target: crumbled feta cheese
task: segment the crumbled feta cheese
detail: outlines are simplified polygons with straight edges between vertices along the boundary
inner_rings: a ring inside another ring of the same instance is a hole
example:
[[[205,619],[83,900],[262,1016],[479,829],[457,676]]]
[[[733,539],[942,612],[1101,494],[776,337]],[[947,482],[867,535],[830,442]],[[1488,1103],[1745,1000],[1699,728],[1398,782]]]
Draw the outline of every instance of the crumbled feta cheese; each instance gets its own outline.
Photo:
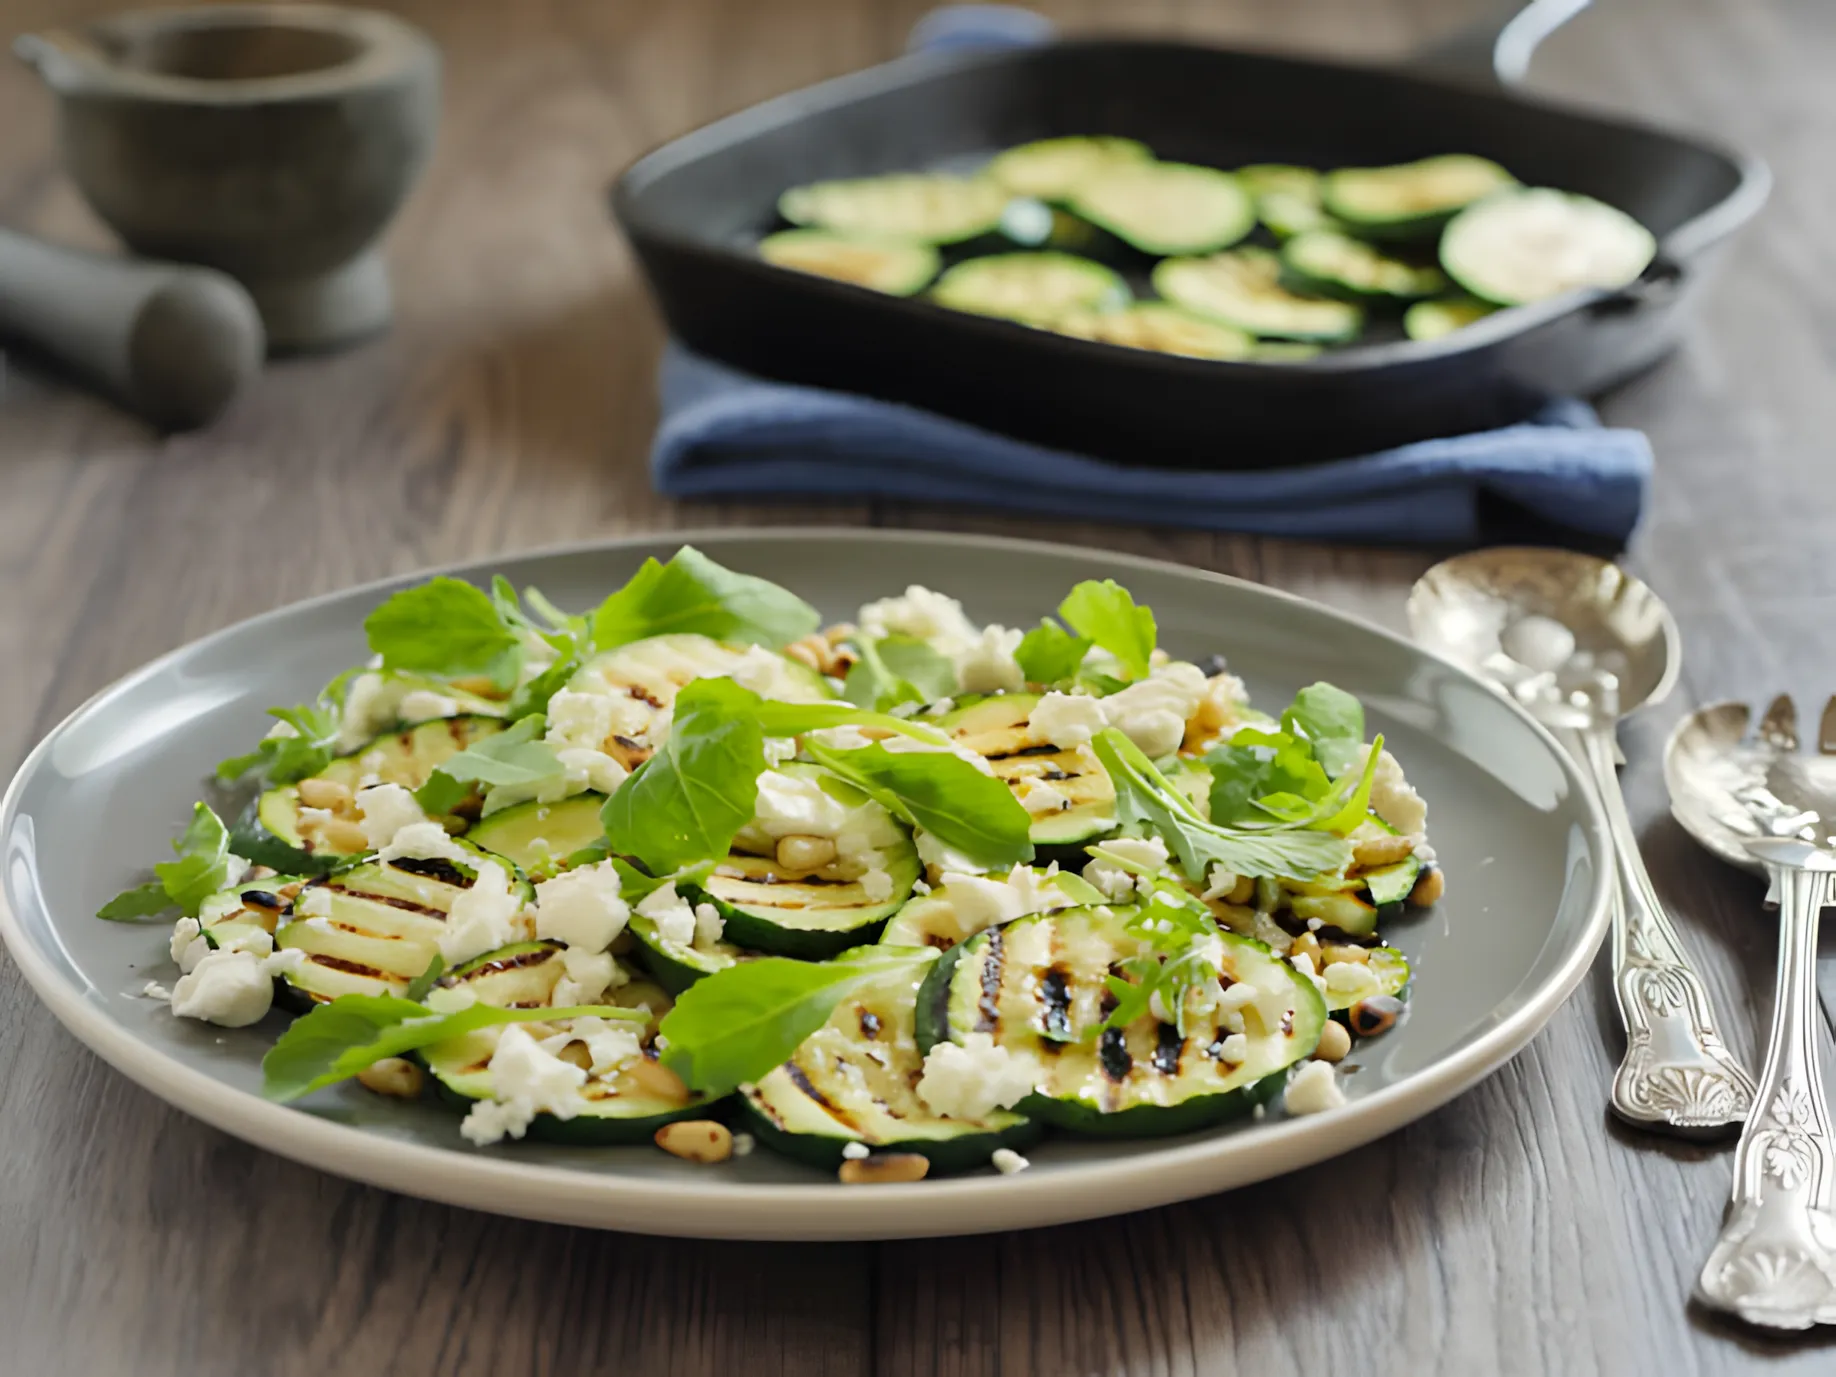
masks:
[[[724,934],[724,918],[714,903],[704,902],[696,905],[693,910],[694,923],[693,943],[706,948],[722,941]]]
[[[1113,902],[1130,902],[1136,890],[1136,876],[1101,856],[1095,856],[1085,867],[1082,877]],[[1114,838],[1099,843],[1101,849],[1124,861],[1157,872],[1164,868],[1169,858],[1168,849],[1159,838]]]
[[[1284,1093],[1284,1106],[1290,1114],[1300,1115],[1319,1113],[1342,1106],[1346,1102],[1331,1063],[1318,1060],[1307,1060],[1293,1074]]]
[[[1086,743],[1108,724],[1102,700],[1085,695],[1073,695],[1049,691],[1035,706],[1030,716],[1031,730],[1059,749],[1071,749]]]
[[[584,1069],[555,1057],[518,1025],[504,1027],[489,1063],[494,1099],[475,1104],[460,1127],[462,1135],[480,1147],[500,1140],[504,1135],[521,1139],[537,1113],[546,1112],[565,1120],[577,1115],[581,1102],[579,1092],[588,1075]]]
[[[561,955],[565,973],[557,982],[550,1000],[551,1005],[562,1007],[596,1003],[612,988],[628,983],[628,976],[609,953],[569,947]]]
[[[972,874],[986,873],[987,868],[938,840],[934,835],[920,828],[914,830],[913,838],[920,857],[934,876],[949,873]]]
[[[875,744],[874,739],[867,736],[855,725],[842,725],[833,727],[818,729],[807,734],[809,738],[818,744],[839,750],[850,750],[863,748]]]
[[[1352,962],[1336,962],[1324,968],[1324,988],[1330,992],[1359,998],[1380,993],[1382,983],[1367,964]]]
[[[1195,713],[1208,685],[1204,675],[1195,665],[1176,661],[1154,670],[1149,677],[1099,701],[1108,724],[1117,728],[1151,759],[1175,753],[1184,739],[1187,721]]]
[[[260,957],[248,951],[209,951],[182,977],[170,992],[172,1013],[228,1027],[242,1027],[258,1022],[270,1010],[273,992],[272,978]]]
[[[1201,897],[1207,901],[1226,898],[1237,886],[1240,877],[1218,864],[1213,864],[1207,874],[1207,887]]]
[[[551,747],[602,750],[607,741],[617,731],[615,722],[621,702],[630,702],[610,695],[589,693],[563,689],[552,696],[546,710],[546,730],[544,740]]]
[[[1023,636],[1022,631],[997,625],[990,625],[983,628],[974,643],[953,655],[956,671],[963,691],[969,693],[1017,692],[1025,687],[1025,675],[1014,656]]]
[[[737,1157],[743,1157],[751,1154],[756,1146],[756,1141],[752,1134],[742,1132],[732,1134],[732,1156]]]
[[[1024,916],[1067,906],[1069,901],[1057,887],[1048,883],[1056,868],[1042,875],[1025,866],[1015,865],[1003,880],[993,880],[980,875],[946,871],[943,878],[960,929],[965,937],[1000,923]]]
[[[732,666],[723,673],[741,686],[765,698],[779,697],[788,662],[776,652],[755,644],[747,646]]]
[[[286,720],[276,720],[266,733],[264,739],[283,739],[296,737],[300,734],[298,728]]]
[[[848,821],[849,807],[823,788],[817,777],[801,773],[790,774],[768,769],[759,776],[754,824],[772,839],[793,835],[834,837]]]
[[[862,633],[875,638],[893,634],[909,636],[925,641],[942,654],[952,658],[970,648],[978,638],[978,633],[957,600],[918,585],[911,585],[901,597],[884,599],[861,606],[857,622]]]
[[[921,878],[913,882],[913,892],[922,895],[929,895],[932,891],[932,886],[925,880]]]
[[[424,820],[401,827],[378,852],[377,860],[384,863],[400,858],[428,860],[445,860],[470,871],[482,863],[477,855],[456,843],[437,822]]]
[[[1252,982],[1237,981],[1225,988],[1217,997],[1214,1004],[1220,1025],[1230,1032],[1241,1033],[1245,1029],[1243,1011],[1257,1000],[1259,992]]]
[[[140,996],[165,1002],[171,999],[171,989],[156,981],[147,981],[140,992]]]
[[[198,919],[190,917],[181,917],[175,924],[169,942],[169,951],[172,959],[184,973],[190,972],[210,949],[209,943],[201,936],[201,925]]]
[[[1026,1170],[1030,1165],[1030,1161],[1019,1153],[1011,1149],[1003,1147],[995,1150],[990,1157],[991,1164],[1000,1174],[1011,1175]]]
[[[1020,800],[1029,815],[1036,818],[1066,810],[1070,805],[1070,798],[1047,782],[1034,779],[1028,781]]]
[[[637,1033],[631,1026],[607,1021],[594,1016],[582,1016],[566,1022],[562,1031],[540,1040],[538,1045],[545,1051],[557,1057],[570,1043],[579,1042],[585,1046],[591,1064],[590,1075],[602,1076],[642,1053],[641,1043]]]
[[[232,887],[240,883],[251,868],[251,863],[244,858],[233,854],[227,854],[224,860],[224,875],[223,884],[225,888]]]
[[[660,886],[636,905],[635,913],[651,921],[661,941],[683,947],[693,946],[698,924],[693,909],[677,892],[674,884]]]
[[[1425,833],[1427,806],[1421,795],[1407,782],[1399,762],[1387,750],[1381,753],[1373,777],[1370,805],[1379,818],[1405,836]],[[1365,745],[1353,765],[1354,771],[1361,771],[1368,760],[1370,747]]]
[[[272,936],[262,928],[254,925],[237,924],[225,929],[212,929],[210,935],[216,950],[248,952],[260,958],[265,958],[274,952],[274,941]]]
[[[454,899],[439,941],[439,949],[449,967],[458,965],[512,941],[516,935],[514,921],[524,905],[521,894],[512,889],[509,872],[495,861],[468,855],[468,864],[475,869],[475,882]]]
[[[762,743],[763,751],[768,767],[774,768],[795,758],[798,748],[795,738],[766,737]]]
[[[877,867],[868,870],[859,879],[864,896],[872,903],[884,903],[892,898],[894,888],[891,876],[886,870]]]
[[[361,817],[361,825],[367,844],[377,850],[388,847],[402,829],[429,821],[412,793],[401,785],[390,783],[362,789],[355,794],[355,806]]]
[[[340,728],[333,747],[340,754],[348,754],[400,721],[403,701],[412,690],[411,684],[373,670],[356,676],[347,687],[340,717]]]
[[[333,907],[332,891],[320,885],[312,885],[302,891],[293,903],[292,910],[294,917],[303,919],[318,917],[329,917]]]
[[[272,976],[281,976],[304,964],[308,956],[304,950],[296,948],[287,948],[273,952],[265,957],[263,962],[265,971]]]
[[[923,706],[923,713],[927,716],[942,716],[954,710],[956,704],[953,697],[945,696]]]
[[[863,1160],[870,1156],[870,1150],[864,1143],[857,1141],[851,1141],[842,1146],[841,1155],[848,1160]]]
[[[1236,1065],[1240,1065],[1247,1060],[1249,1053],[1249,1039],[1243,1032],[1235,1032],[1224,1038],[1218,1046],[1218,1055],[1220,1060]]]
[[[1311,918],[1307,920],[1307,929],[1311,932],[1316,932],[1324,925],[1322,920],[1318,918]]]
[[[397,711],[399,720],[410,723],[456,716],[460,711],[460,705],[454,698],[424,689],[416,689],[407,692],[402,698]]]
[[[570,947],[590,952],[603,952],[624,929],[631,912],[621,895],[621,878],[611,862],[604,861],[566,871],[535,886],[535,929],[537,937],[564,942]]]
[[[583,788],[606,794],[614,793],[623,784],[629,773],[623,764],[613,757],[599,750],[575,747],[568,747],[557,752],[557,759],[566,772],[567,788],[564,798],[582,790],[574,787],[576,780]],[[559,801],[544,798],[544,802]]]
[[[1037,1080],[1037,1070],[1030,1060],[994,1043],[989,1033],[969,1033],[964,1043],[941,1042],[927,1053],[917,1091],[927,1106],[944,1117],[967,1120],[983,1119],[997,1108],[1010,1108],[1033,1090]]]

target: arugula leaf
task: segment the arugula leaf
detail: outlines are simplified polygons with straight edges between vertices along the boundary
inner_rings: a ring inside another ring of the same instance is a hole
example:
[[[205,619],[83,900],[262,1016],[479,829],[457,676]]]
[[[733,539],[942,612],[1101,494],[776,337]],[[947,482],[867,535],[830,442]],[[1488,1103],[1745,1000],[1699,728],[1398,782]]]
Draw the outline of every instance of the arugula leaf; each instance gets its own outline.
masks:
[[[1323,798],[1331,790],[1331,781],[1306,743],[1285,732],[1267,732],[1255,727],[1240,728],[1230,741],[1209,751],[1203,761],[1211,769],[1210,820],[1226,826],[1261,817],[1257,809],[1258,800],[1267,808],[1269,796],[1291,795],[1305,803]]]
[[[1089,637],[1073,635],[1053,620],[1045,617],[1037,627],[1025,634],[1016,650],[1015,657],[1029,683],[1052,684],[1063,682],[1076,674],[1093,642]]]
[[[750,710],[758,697],[729,679],[695,679],[677,696],[672,727],[664,747],[642,764],[606,802],[601,815],[612,850],[637,859],[654,875],[725,855],[738,831],[754,817],[758,777],[765,768],[762,727]]]
[[[371,613],[364,624],[371,649],[382,656],[383,668],[445,677],[484,676],[505,689],[514,683],[525,651],[520,636],[492,597],[470,583],[444,575],[396,593]]]
[[[1350,845],[1327,832],[1275,827],[1253,831],[1216,824],[1203,818],[1185,797],[1172,787],[1139,748],[1115,728],[1106,728],[1094,737],[1091,745],[1115,786],[1118,818],[1127,826],[1145,827],[1168,843],[1189,880],[1203,882],[1214,864],[1238,874],[1307,880],[1342,871],[1350,859]]]
[[[1128,590],[1112,580],[1087,580],[1076,585],[1059,606],[1059,615],[1072,630],[1114,656],[1131,680],[1147,677],[1158,631],[1152,609],[1137,606]]]
[[[697,632],[718,640],[754,642],[777,647],[816,631],[821,621],[817,611],[790,592],[766,580],[728,570],[690,546],[682,546],[666,565],[650,558],[624,587],[607,598],[591,617],[592,638],[602,651],[647,637],[669,633]]]
[[[424,812],[434,817],[449,812],[473,792],[471,785],[483,784],[489,787],[530,785],[566,773],[556,753],[538,739],[545,730],[545,720],[539,713],[523,717],[501,732],[485,738],[440,763],[414,796]]]
[[[156,880],[122,892],[106,903],[97,912],[96,917],[113,921],[128,921],[160,914],[173,906],[173,901],[163,885]]]
[[[1151,1012],[1154,995],[1159,994],[1162,1007],[1172,1014],[1179,1034],[1186,1035],[1187,992],[1194,987],[1215,992],[1218,971],[1212,960],[1213,947],[1206,939],[1220,936],[1216,921],[1204,903],[1177,886],[1162,881],[1125,922],[1125,930],[1145,948],[1117,964],[1128,979],[1111,973],[1104,983],[1117,1003],[1098,1029],[1119,1029]]]
[[[1289,733],[1302,736],[1311,744],[1314,755],[1327,774],[1337,777],[1350,768],[1364,741],[1364,712],[1357,698],[1329,683],[1317,682],[1300,691],[1281,718],[1283,728]]]
[[[907,636],[887,636],[878,638],[858,637],[851,642],[859,657],[849,669],[844,682],[844,697],[861,707],[883,711],[903,703],[930,703],[958,692],[959,683],[953,663],[925,642]]]
[[[255,770],[272,785],[293,783],[321,771],[336,754],[336,739],[340,731],[343,707],[349,683],[361,670],[353,667],[337,677],[318,693],[314,702],[289,708],[269,708],[268,713],[292,730],[289,734],[267,736],[249,753],[224,760],[215,768],[218,779],[234,781]]]
[[[772,956],[723,969],[701,979],[683,992],[661,1022],[662,1062],[691,1088],[713,1097],[759,1079],[788,1059],[801,1043],[825,1023],[837,1004],[865,986],[935,960],[935,949],[865,945],[822,964]]]
[[[435,952],[426,969],[411,981],[404,996],[410,1002],[422,1002],[434,987],[445,970],[445,959],[439,952]]]
[[[505,1008],[478,1003],[451,1014],[439,1014],[420,1003],[388,995],[347,994],[320,1005],[295,1021],[262,1059],[264,1097],[284,1103],[353,1076],[378,1061],[493,1026],[539,1020],[559,1020],[587,1016],[641,1023],[647,1016],[637,1011],[601,1005],[554,1008]]]
[[[942,843],[984,866],[1006,866],[1032,859],[1035,850],[1029,837],[1031,818],[1007,786],[956,754],[943,751],[888,751],[883,744],[841,749],[806,740],[803,749],[819,764],[858,787],[899,818],[932,834]]]
[[[138,886],[116,896],[98,910],[97,917],[118,921],[147,917],[177,906],[185,916],[196,916],[205,900],[229,886],[232,872],[228,831],[214,812],[204,802],[196,804],[190,822],[172,846],[179,859],[154,865],[155,882]],[[238,872],[246,866],[238,860],[235,868]]]

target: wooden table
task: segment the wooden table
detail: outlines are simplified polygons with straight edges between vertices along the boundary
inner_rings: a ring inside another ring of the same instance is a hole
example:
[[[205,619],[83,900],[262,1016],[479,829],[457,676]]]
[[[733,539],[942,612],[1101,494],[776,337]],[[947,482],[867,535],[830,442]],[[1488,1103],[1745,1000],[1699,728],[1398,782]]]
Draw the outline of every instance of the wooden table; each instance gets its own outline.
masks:
[[[1621,1131],[1603,1113],[1618,1038],[1602,968],[1515,1063],[1443,1111],[1327,1170],[1113,1221],[970,1241],[791,1247],[662,1241],[533,1225],[382,1194],[255,1151],[168,1109],[79,1048],[0,962],[0,1371],[64,1374],[978,1373],[1665,1373],[1832,1370],[1830,1346],[1754,1338],[1683,1306],[1729,1187],[1728,1151],[1670,1145]],[[163,440],[82,393],[15,373],[0,411],[0,756],[11,762],[78,701],[143,660],[226,623],[310,594],[438,561],[600,534],[701,525],[815,520],[1036,534],[1176,558],[1289,588],[1400,626],[1404,592],[1429,555],[1050,522],[926,507],[685,507],[651,496],[644,472],[660,329],[603,206],[607,178],[645,148],[754,100],[892,55],[922,0],[672,0],[667,4],[418,0],[402,7],[439,38],[449,58],[446,120],[436,164],[391,235],[401,319],[390,335],[344,355],[282,363],[211,432]],[[1547,45],[1532,86],[1737,141],[1772,160],[1780,188],[1676,357],[1608,402],[1610,418],[1651,432],[1661,470],[1631,562],[1674,603],[1690,650],[1681,691],[1627,733],[1628,782],[1658,885],[1681,914],[1741,1050],[1752,1055],[1769,1000],[1773,937],[1755,886],[1697,852],[1663,813],[1657,754],[1670,721],[1692,702],[1789,690],[1816,701],[1836,683],[1836,482],[1829,467],[1836,180],[1830,175],[1836,9],[1818,0],[1610,0]],[[1458,0],[1097,4],[1046,3],[1068,27],[1102,24],[1384,59],[1459,21]],[[0,221],[79,242],[106,243],[54,162],[49,100],[22,69],[0,67]],[[7,0],[6,30],[77,20],[104,6],[67,0]]]

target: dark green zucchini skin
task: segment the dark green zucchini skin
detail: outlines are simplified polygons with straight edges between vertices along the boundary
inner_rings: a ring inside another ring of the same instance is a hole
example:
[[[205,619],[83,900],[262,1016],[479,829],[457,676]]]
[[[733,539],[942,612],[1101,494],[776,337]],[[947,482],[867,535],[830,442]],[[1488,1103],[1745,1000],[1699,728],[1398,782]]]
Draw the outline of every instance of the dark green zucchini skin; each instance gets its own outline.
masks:
[[[966,1171],[987,1165],[993,1153],[1002,1147],[1019,1151],[1034,1145],[1044,1136],[1045,1124],[1028,1118],[1005,1130],[944,1139],[912,1139],[876,1144],[874,1151],[922,1154],[937,1173]],[[786,1132],[755,1106],[750,1096],[740,1095],[734,1125],[754,1135],[759,1142],[782,1155],[814,1167],[834,1171],[844,1162],[843,1147],[854,1139]]]
[[[291,845],[274,836],[261,822],[259,810],[263,795],[258,792],[230,827],[230,851],[257,865],[267,866],[283,873],[311,876],[328,874],[350,858],[329,854],[316,854]]]
[[[1278,1098],[1286,1082],[1289,1069],[1285,1067],[1228,1093],[1196,1097],[1174,1105],[1141,1105],[1110,1112],[1036,1093],[1028,1096],[1015,1106],[1016,1112],[1082,1137],[1127,1138],[1171,1136],[1203,1129],[1247,1115]]]
[[[916,996],[914,1030],[916,1043],[921,1051],[927,1052],[939,1043],[949,1040],[948,1015],[949,993],[954,971],[970,943],[961,942],[943,952],[927,973]]]
[[[740,907],[728,903],[695,885],[683,883],[678,890],[691,904],[711,903],[722,913],[726,936],[734,945],[766,953],[813,961],[825,960],[853,947],[877,942],[891,915],[855,928],[839,930],[793,929],[772,923]],[[659,953],[659,959],[684,970],[692,969]]]
[[[649,1143],[658,1128],[672,1122],[689,1119],[722,1118],[730,1107],[724,1099],[692,1103],[670,1111],[625,1119],[581,1115],[565,1120],[546,1114],[538,1114],[529,1125],[526,1138],[565,1145],[596,1147]],[[475,1101],[451,1088],[437,1077],[430,1075],[427,1079],[434,1085],[437,1098],[443,1103],[462,1112],[467,1112]]]

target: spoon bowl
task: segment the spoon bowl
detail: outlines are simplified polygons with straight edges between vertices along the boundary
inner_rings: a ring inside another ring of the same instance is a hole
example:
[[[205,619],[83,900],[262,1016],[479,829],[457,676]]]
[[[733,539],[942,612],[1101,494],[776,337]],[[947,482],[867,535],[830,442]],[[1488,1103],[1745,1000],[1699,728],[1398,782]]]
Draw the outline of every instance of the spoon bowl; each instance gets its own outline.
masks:
[[[1599,725],[1663,698],[1674,685],[1681,665],[1680,635],[1670,611],[1646,584],[1609,561],[1565,550],[1533,547],[1499,547],[1454,557],[1435,566],[1414,586],[1407,609],[1416,640],[1502,686],[1547,725],[1577,728]]]
[[[1767,870],[1750,846],[1756,839],[1792,835],[1806,841],[1828,842],[1836,819],[1836,753],[1836,699],[1826,708],[1819,742],[1823,755],[1799,755],[1795,711],[1788,696],[1775,699],[1751,734],[1752,710],[1742,702],[1719,702],[1699,709],[1677,725],[1665,748],[1665,776],[1674,817],[1700,844],[1722,860],[1755,874]]]

